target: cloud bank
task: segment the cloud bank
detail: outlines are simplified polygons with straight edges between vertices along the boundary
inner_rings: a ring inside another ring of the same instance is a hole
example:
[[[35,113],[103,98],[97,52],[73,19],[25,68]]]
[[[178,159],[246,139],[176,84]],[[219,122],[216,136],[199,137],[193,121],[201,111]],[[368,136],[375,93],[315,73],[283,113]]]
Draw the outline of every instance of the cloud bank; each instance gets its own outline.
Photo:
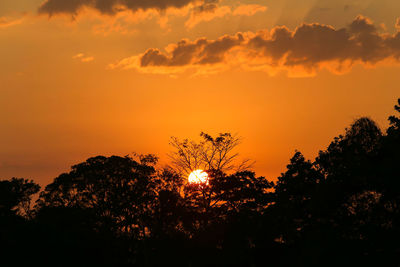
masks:
[[[200,73],[205,73],[239,67],[248,70],[261,70],[273,74],[282,70],[288,71],[290,76],[315,75],[318,70],[325,68],[336,73],[342,73],[348,71],[354,64],[358,63],[371,66],[383,61],[400,61],[400,31],[394,34],[382,33],[367,17],[359,16],[345,28],[336,29],[331,26],[316,23],[310,24],[302,24],[293,31],[285,27],[276,27],[270,31],[266,30],[255,32],[238,33],[232,36],[223,36],[215,40],[210,40],[203,38],[194,41],[184,40],[168,46],[163,52],[155,48],[149,49],[142,54],[124,59],[110,66],[110,68],[136,69],[142,72],[155,73],[175,73],[182,72],[188,69],[194,69]]]
[[[86,7],[95,9],[96,10],[103,14],[107,14],[111,15],[123,10],[130,10],[134,12],[141,10],[155,9],[161,11],[163,11],[169,8],[181,8],[191,3],[200,2],[197,0],[46,0],[39,8],[39,13],[51,15],[62,14],[70,14],[75,15],[82,9]]]
[[[185,26],[190,29],[202,22],[208,22],[218,18],[229,16],[252,16],[256,13],[266,11],[267,7],[255,4],[240,4],[235,7],[220,4],[222,0],[46,0],[38,9],[39,14],[44,14],[49,16],[62,15],[69,15],[74,17],[86,11],[97,11],[96,14],[105,15],[106,22],[118,25],[107,25],[113,28],[117,27],[119,32],[123,32],[123,25],[151,19],[158,17],[159,26],[165,27],[168,23],[169,17],[188,17]],[[84,15],[92,14],[87,12]]]

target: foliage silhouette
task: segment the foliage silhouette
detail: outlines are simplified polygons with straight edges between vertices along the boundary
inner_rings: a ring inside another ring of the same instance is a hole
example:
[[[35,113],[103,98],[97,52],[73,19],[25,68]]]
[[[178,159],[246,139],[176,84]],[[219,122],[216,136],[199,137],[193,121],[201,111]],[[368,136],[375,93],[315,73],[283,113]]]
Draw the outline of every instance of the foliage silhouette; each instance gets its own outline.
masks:
[[[39,192],[40,186],[33,182],[26,179],[20,178],[13,178],[10,180],[0,181],[0,213],[2,216],[9,215],[17,215],[30,216],[31,210],[31,200],[33,195]]]
[[[68,207],[89,210],[95,214],[98,218],[97,227],[109,229],[117,233],[124,232],[137,238],[145,237],[146,233],[146,219],[151,216],[148,208],[155,197],[154,184],[152,179],[155,174],[155,170],[153,166],[157,160],[154,156],[144,156],[140,157],[139,162],[130,157],[116,157],[118,156],[106,157],[98,156],[87,160],[86,162],[73,166],[70,173],[60,175],[53,183],[47,186],[40,196],[38,203],[38,207]]]
[[[171,139],[174,150],[171,154],[173,167],[158,168],[156,157],[152,155],[117,157],[96,156],[72,167],[71,171],[60,175],[42,191],[33,210],[31,200],[40,188],[35,182],[20,178],[0,181],[0,224],[1,266],[72,266],[144,266],[163,265],[202,266],[206,265],[273,266],[399,266],[400,244],[400,118],[396,115],[389,117],[389,128],[384,132],[368,117],[359,118],[312,161],[307,159],[297,150],[284,171],[275,183],[257,175],[236,161],[237,155],[234,151],[240,140],[228,133],[213,137],[203,132],[201,143]],[[209,175],[208,183],[187,183],[187,174],[194,169],[204,169]],[[400,99],[394,109],[400,113]]]
[[[171,137],[170,145],[175,149],[169,155],[171,162],[175,169],[184,175],[187,175],[194,170],[200,169],[205,170],[213,170],[225,172],[236,170],[237,172],[247,170],[252,166],[252,162],[248,158],[238,163],[238,158],[239,154],[235,152],[235,148],[240,144],[241,140],[240,138],[229,133],[221,133],[216,138],[206,133],[202,132],[200,135],[202,139],[199,143],[185,139],[182,141],[175,137]]]

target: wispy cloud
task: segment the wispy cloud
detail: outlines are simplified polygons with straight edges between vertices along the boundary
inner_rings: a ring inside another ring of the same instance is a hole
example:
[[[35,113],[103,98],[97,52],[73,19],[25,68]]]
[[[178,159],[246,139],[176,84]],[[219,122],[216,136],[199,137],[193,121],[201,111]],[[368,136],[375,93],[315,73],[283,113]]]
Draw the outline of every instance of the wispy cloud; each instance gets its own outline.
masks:
[[[225,17],[229,15],[232,16],[252,16],[258,12],[263,12],[267,10],[267,7],[259,5],[254,4],[250,5],[240,5],[234,9],[228,6],[213,6],[213,8],[209,8],[198,10],[194,9],[191,13],[189,18],[184,25],[189,28],[192,28],[198,24],[202,22],[208,22],[213,20],[219,18]]]
[[[267,7],[256,4],[251,4],[247,5],[241,5],[234,9],[232,13],[235,16],[252,16],[257,13],[260,12],[265,12],[267,9]]]
[[[13,19],[5,17],[0,17],[0,28],[5,28],[20,24],[23,22],[24,18]]]
[[[94,57],[92,56],[87,56],[83,53],[79,53],[75,55],[74,54],[73,59],[79,60],[84,63],[93,61],[94,59]]]

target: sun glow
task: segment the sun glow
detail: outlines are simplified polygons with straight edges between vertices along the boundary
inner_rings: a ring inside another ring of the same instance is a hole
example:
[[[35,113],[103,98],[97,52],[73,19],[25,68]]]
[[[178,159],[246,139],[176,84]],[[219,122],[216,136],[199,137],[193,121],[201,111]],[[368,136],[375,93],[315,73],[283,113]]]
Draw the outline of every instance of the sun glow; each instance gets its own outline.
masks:
[[[188,182],[191,184],[203,184],[208,185],[209,183],[209,178],[207,173],[202,170],[198,169],[200,170],[195,170],[191,172],[188,178]]]

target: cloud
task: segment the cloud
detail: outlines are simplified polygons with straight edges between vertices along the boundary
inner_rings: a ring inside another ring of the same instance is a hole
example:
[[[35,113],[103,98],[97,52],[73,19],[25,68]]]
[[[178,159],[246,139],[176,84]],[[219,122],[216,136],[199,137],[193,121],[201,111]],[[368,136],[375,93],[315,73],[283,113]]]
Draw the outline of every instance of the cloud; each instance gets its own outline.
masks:
[[[23,22],[23,18],[15,19],[11,19],[4,17],[0,17],[0,28],[5,28],[20,24]]]
[[[83,53],[80,53],[78,54],[74,56],[73,55],[73,59],[75,59],[79,60],[84,63],[93,61],[94,59],[95,58],[91,56],[87,56]]]
[[[208,22],[217,18],[221,18],[227,16],[225,15],[231,14],[231,8],[227,6],[223,6],[221,7],[216,7],[212,9],[199,12],[195,10],[191,13],[189,19],[185,22],[185,26],[188,28],[192,28],[198,24],[202,22]]]
[[[260,12],[265,12],[267,9],[267,7],[255,4],[250,4],[248,5],[241,5],[236,8],[233,12],[232,14],[235,16],[252,16],[257,13]]]
[[[112,15],[124,10],[129,10],[134,12],[152,9],[162,12],[169,8],[181,8],[190,4],[193,3],[199,2],[199,0],[46,0],[39,8],[39,13],[51,15],[64,14],[77,15],[83,8],[91,8],[96,10],[103,14]],[[203,2],[208,0],[204,0]]]
[[[308,24],[302,24],[293,31],[284,26],[276,27],[270,31],[266,30],[256,32],[238,33],[232,36],[224,36],[215,40],[210,40],[203,38],[193,41],[183,40],[176,44],[169,45],[164,52],[154,48],[149,49],[142,54],[124,59],[108,67],[113,68],[136,69],[142,72],[159,73],[173,73],[182,72],[189,69],[193,69],[197,72],[205,73],[210,69],[213,73],[217,69],[223,70],[236,67],[248,70],[261,70],[272,74],[284,70],[291,76],[315,75],[318,70],[325,68],[336,73],[343,73],[350,70],[355,63],[372,66],[380,62],[392,60],[397,63],[400,61],[400,31],[394,34],[380,33],[378,29],[369,19],[359,15],[355,20],[345,28],[336,29],[331,26],[316,23]]]
[[[188,20],[186,21],[185,26],[189,28],[192,28],[201,22],[208,22],[214,19],[224,17],[228,15],[237,16],[252,16],[258,12],[263,12],[267,10],[267,7],[255,4],[248,5],[244,4],[239,6],[232,10],[232,8],[228,6],[218,6],[214,3],[208,3],[207,5],[203,5],[193,9]]]
[[[90,62],[94,60],[94,57],[85,57],[81,59],[81,62]]]
[[[208,65],[208,69],[203,72],[206,73],[211,73],[218,72],[224,69],[224,65],[219,63],[223,62],[226,53],[234,47],[237,47],[246,40],[243,34],[239,33],[234,36],[224,36],[216,40],[212,41],[202,38],[192,42],[185,39],[176,44],[173,44],[167,47],[168,55],[164,54],[157,49],[149,49],[144,54],[124,59],[114,64],[109,65],[109,69],[124,68],[122,69],[136,68],[145,73],[152,73],[173,74],[182,72],[194,66],[199,66]]]
[[[258,12],[262,12],[268,9],[264,6],[254,4],[248,5],[244,4],[239,6],[234,9],[230,6],[226,5],[221,6],[221,0],[46,0],[38,9],[39,14],[44,14],[49,16],[62,15],[71,15],[74,19],[81,14],[85,12],[85,17],[91,17],[95,18],[95,13],[104,17],[104,23],[100,26],[95,28],[97,32],[107,33],[114,30],[125,33],[130,32],[125,29],[127,24],[137,23],[144,20],[149,20],[154,18],[158,18],[158,22],[162,28],[166,28],[168,22],[171,17],[189,17],[184,25],[188,28],[192,28],[201,22],[208,22],[217,18],[221,18],[229,15],[234,16],[251,16]]]
[[[385,25],[389,25],[388,30],[390,31],[395,30],[393,23],[400,14],[400,1],[396,0],[313,0],[313,2],[306,14],[302,17],[303,21],[310,22],[317,22],[343,27],[345,22],[351,21],[356,16],[359,14],[363,14],[373,19],[377,24],[384,23]],[[295,0],[289,0],[287,1],[301,3],[306,0],[301,1]]]
[[[84,54],[83,53],[79,53],[75,55],[74,54],[73,59],[78,59],[84,57]]]

